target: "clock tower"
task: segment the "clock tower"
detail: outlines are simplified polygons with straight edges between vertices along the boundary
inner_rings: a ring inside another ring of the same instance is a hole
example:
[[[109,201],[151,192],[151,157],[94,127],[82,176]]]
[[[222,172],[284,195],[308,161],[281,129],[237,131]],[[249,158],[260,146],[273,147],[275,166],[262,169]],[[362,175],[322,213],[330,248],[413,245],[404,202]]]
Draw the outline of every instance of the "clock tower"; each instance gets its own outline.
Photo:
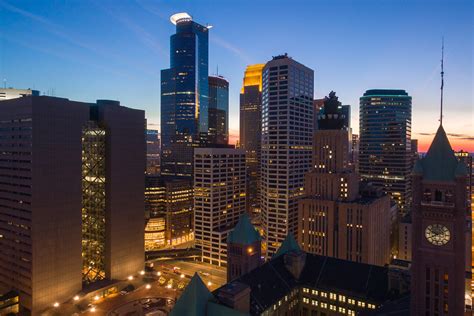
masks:
[[[416,163],[413,173],[413,201],[412,210],[413,226],[411,300],[411,315],[454,315],[464,315],[465,267],[466,232],[467,228],[466,217],[468,213],[466,182],[467,184],[467,167],[456,158],[441,124],[425,157]]]

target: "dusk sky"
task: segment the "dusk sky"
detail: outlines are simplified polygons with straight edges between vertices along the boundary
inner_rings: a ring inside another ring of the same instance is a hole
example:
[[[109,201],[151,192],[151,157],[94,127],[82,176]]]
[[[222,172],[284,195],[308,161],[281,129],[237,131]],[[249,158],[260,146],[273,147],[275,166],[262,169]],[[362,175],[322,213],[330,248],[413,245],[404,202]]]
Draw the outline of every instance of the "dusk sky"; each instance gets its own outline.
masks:
[[[6,79],[6,85],[17,88],[33,88],[45,93],[80,101],[94,101],[98,99],[118,99],[123,105],[146,110],[149,128],[159,129],[160,105],[160,70],[169,67],[169,37],[176,31],[168,17],[177,12],[188,12],[197,23],[214,25],[210,32],[209,49],[209,74],[215,74],[217,70],[230,81],[230,131],[233,141],[238,137],[239,107],[239,93],[246,64],[265,63],[275,55],[287,53],[296,60],[315,70],[315,98],[321,98],[334,89],[342,103],[352,105],[352,125],[354,133],[358,133],[359,99],[366,89],[381,88],[405,89],[413,98],[412,138],[420,139],[420,150],[424,151],[431,141],[439,123],[440,50],[442,35],[445,39],[445,113],[443,123],[454,148],[474,152],[473,69],[474,5],[472,0],[379,1],[230,1],[98,1],[85,0],[63,1],[0,1],[0,80]]]

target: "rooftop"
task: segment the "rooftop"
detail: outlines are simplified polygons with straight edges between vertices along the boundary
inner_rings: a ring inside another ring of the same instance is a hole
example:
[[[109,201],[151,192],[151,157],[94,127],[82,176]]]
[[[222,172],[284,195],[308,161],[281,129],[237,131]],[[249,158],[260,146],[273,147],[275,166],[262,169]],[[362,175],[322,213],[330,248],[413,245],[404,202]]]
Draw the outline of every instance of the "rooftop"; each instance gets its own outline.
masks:
[[[251,223],[250,219],[247,213],[243,213],[240,217],[238,222],[233,230],[229,234],[228,238],[228,242],[236,244],[246,245],[254,243],[256,241],[260,241],[262,236],[257,232],[255,228]]]

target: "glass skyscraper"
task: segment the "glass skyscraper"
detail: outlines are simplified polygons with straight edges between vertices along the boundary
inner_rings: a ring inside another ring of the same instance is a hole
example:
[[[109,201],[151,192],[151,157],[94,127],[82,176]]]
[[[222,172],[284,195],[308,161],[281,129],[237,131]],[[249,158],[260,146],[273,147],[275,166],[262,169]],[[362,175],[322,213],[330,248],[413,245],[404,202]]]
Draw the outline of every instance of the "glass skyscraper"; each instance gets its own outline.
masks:
[[[411,200],[411,182],[410,177],[412,169],[411,134],[412,99],[405,90],[395,90],[377,89],[375,90],[367,90],[360,99],[360,133],[359,156],[359,170],[361,178],[371,182],[376,186],[382,188],[398,205],[401,214],[408,213]]]
[[[171,22],[176,25],[176,34],[172,35],[170,41],[170,68],[161,71],[161,118],[162,140],[162,160],[161,173],[165,176],[192,177],[193,148],[199,145],[203,138],[207,136],[208,128],[208,97],[209,93],[208,72],[208,38],[209,28],[193,21],[191,16],[186,13],[177,13],[170,18]]]
[[[227,145],[229,134],[228,130],[229,110],[229,82],[221,76],[209,76],[209,92],[208,125],[208,141],[210,144]]]

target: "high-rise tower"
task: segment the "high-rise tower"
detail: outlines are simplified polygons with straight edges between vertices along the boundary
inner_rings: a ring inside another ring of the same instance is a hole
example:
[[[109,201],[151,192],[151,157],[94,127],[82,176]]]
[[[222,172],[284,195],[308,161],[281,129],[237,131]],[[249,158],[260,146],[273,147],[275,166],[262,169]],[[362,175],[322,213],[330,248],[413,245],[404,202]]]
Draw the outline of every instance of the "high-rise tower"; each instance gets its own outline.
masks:
[[[223,76],[209,76],[209,99],[208,120],[209,124],[208,129],[208,143],[212,146],[213,144],[220,145],[227,145],[229,136],[229,83]]]
[[[199,145],[203,138],[207,138],[208,126],[208,97],[209,93],[208,72],[208,39],[209,27],[203,26],[193,21],[191,16],[186,13],[179,13],[171,16],[170,20],[176,27],[176,34],[172,35],[170,41],[170,68],[161,71],[161,97],[162,159],[161,174],[166,176],[192,177],[193,148]]]
[[[313,95],[314,71],[289,57],[285,54],[274,58],[266,64],[263,70],[262,117],[262,143],[261,166],[262,181],[261,190],[262,223],[267,249],[267,256],[273,255],[277,250],[282,242],[289,233],[297,234],[298,199],[303,195],[304,183],[304,175],[311,169],[312,141],[314,127],[313,116]]]
[[[260,169],[261,147],[261,121],[262,71],[265,64],[256,64],[247,66],[243,81],[243,85],[240,95],[240,147],[244,149],[246,153],[246,165],[247,179],[246,188],[247,193],[246,208],[253,216],[260,211]]]
[[[407,213],[411,198],[411,180],[410,175],[412,167],[411,136],[411,113],[412,99],[405,90],[388,90],[378,89],[376,90],[367,90],[360,99],[359,163],[359,171],[361,178],[371,182],[377,187],[382,188],[398,205],[401,214]]]

